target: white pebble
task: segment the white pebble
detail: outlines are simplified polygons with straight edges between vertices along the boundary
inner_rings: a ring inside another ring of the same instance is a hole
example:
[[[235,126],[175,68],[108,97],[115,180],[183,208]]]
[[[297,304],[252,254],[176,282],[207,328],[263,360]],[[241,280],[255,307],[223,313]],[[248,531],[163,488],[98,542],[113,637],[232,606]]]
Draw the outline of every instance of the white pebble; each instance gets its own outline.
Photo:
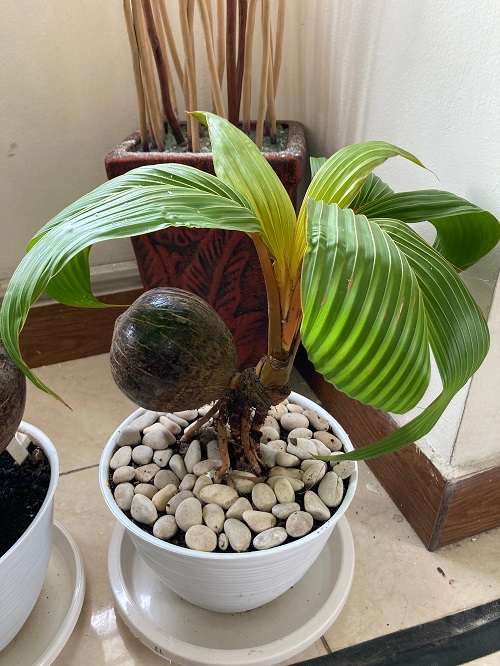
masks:
[[[208,460],[203,460],[195,464],[193,468],[193,473],[198,477],[206,474],[211,471],[214,471],[221,467],[222,463],[221,460],[207,459]]]
[[[315,492],[307,490],[304,496],[304,507],[306,512],[310,514],[314,519],[324,521],[328,520],[330,517],[330,512],[328,508]]]
[[[250,510],[243,513],[243,519],[253,532],[259,533],[276,526],[276,517],[271,513],[260,511]]]
[[[133,519],[143,524],[152,525],[157,520],[158,516],[156,508],[151,500],[143,494],[135,494],[132,500],[130,511]]]
[[[315,443],[317,450],[318,455],[323,456],[331,456],[332,453],[330,449],[323,443],[319,440],[314,439],[310,440]]]
[[[288,403],[287,408],[290,413],[302,413],[305,409],[301,406],[293,403]]]
[[[243,497],[239,497],[229,508],[226,513],[226,517],[227,519],[231,518],[239,520],[242,520],[243,514],[244,512],[253,508],[250,502],[247,498]]]
[[[154,463],[150,463],[139,467],[135,469],[135,479],[142,483],[147,483],[151,481],[160,470],[159,466]]]
[[[171,419],[167,416],[160,416],[160,424],[170,432],[175,435],[180,434],[182,430],[181,426],[176,422]]]
[[[199,408],[198,411],[199,416],[202,417],[206,415],[210,410],[213,406],[213,404],[208,404]]]
[[[192,490],[194,487],[197,479],[196,475],[192,474],[187,474],[182,480],[179,486],[179,491],[186,490]]]
[[[274,486],[274,492],[276,496],[278,503],[282,504],[291,503],[295,502],[295,493],[289,480],[285,477],[279,477]]]
[[[140,416],[134,420],[131,425],[135,427],[140,431],[142,431],[147,427],[151,425],[156,421],[158,417],[158,412],[154,411],[147,410]]]
[[[291,431],[296,428],[308,428],[309,424],[308,418],[302,415],[304,414],[292,413],[288,413],[283,415],[280,422],[282,427],[287,431]]]
[[[167,540],[173,537],[176,533],[178,529],[174,516],[165,515],[158,518],[153,527],[153,535],[158,538],[162,540]]]
[[[154,450],[163,450],[174,444],[176,440],[174,435],[170,431],[166,430],[157,430],[151,431],[144,435],[142,441],[143,444],[149,446]]]
[[[212,503],[205,505],[202,510],[203,520],[205,524],[217,534],[221,533],[224,523],[225,519],[225,515],[223,509],[219,505]]]
[[[224,531],[228,539],[232,549],[237,552],[243,552],[249,549],[252,537],[250,530],[247,526],[238,520],[234,519],[227,519],[224,524]]]
[[[189,410],[179,411],[172,413],[176,416],[185,420],[189,422],[194,420],[197,419],[198,415],[198,411],[199,410],[195,409],[193,410]]]
[[[272,416],[268,415],[265,419],[263,425],[263,426],[267,426],[272,428],[279,432],[280,428],[278,420]]]
[[[189,422],[179,416],[175,414],[170,413],[166,413],[166,415],[165,416],[174,422],[178,424],[182,428],[186,428],[189,424]]]
[[[275,515],[278,520],[286,520],[291,514],[295,512],[300,511],[300,505],[294,501],[290,503],[278,504],[273,507],[272,510],[273,515]]]
[[[183,460],[182,456],[179,454],[174,454],[169,462],[169,466],[171,469],[177,476],[181,480],[188,473]]]
[[[319,440],[328,447],[330,451],[334,451],[334,452],[342,450],[342,444],[341,440],[334,435],[328,432],[316,431],[314,434],[314,439]]]
[[[194,496],[200,499],[200,493],[203,488],[209,485],[212,485],[212,480],[207,476],[201,476],[200,478],[199,476],[192,491]]]
[[[316,461],[305,470],[303,475],[303,479],[306,489],[311,488],[321,481],[321,480],[325,475],[327,470],[327,466],[325,462],[321,461]]]
[[[117,447],[128,446],[134,446],[140,443],[141,437],[139,429],[132,425],[128,425],[123,427],[118,436],[117,441]]]
[[[185,499],[193,497],[193,493],[187,490],[179,492],[171,497],[171,499],[167,502],[165,510],[168,515],[175,515],[176,510],[180,503]]]
[[[307,409],[302,413],[307,417],[309,421],[311,426],[317,431],[326,431],[329,429],[330,425],[327,420],[320,416],[316,411]]]
[[[117,469],[113,474],[112,480],[116,484],[125,483],[123,482],[128,482],[135,478],[135,473],[136,469],[131,466],[125,466]]]
[[[280,403],[280,404],[273,406],[269,409],[268,414],[279,421],[284,414],[288,413],[288,409],[286,404]]]
[[[131,446],[123,446],[115,451],[110,461],[109,466],[112,470],[116,470],[120,467],[128,466],[131,460],[132,456],[132,450]]]
[[[278,546],[284,543],[288,536],[286,530],[281,527],[275,527],[264,531],[256,535],[253,540],[253,546],[258,550],[264,550]]]
[[[226,485],[216,484],[208,485],[201,489],[199,493],[200,499],[207,503],[214,503],[219,505],[222,509],[227,510],[238,498],[238,494],[236,490]]]
[[[302,438],[311,439],[313,435],[312,431],[308,428],[307,428],[299,427],[301,428],[296,428],[289,432],[287,438],[289,442],[291,438]]]
[[[221,533],[218,537],[218,546],[221,551],[225,551],[228,549],[229,545],[229,541],[227,536],[225,533]]]
[[[157,464],[158,466],[162,468],[166,467],[170,459],[174,453],[172,449],[168,449],[164,450],[159,450],[154,452],[153,458],[153,462]]]
[[[175,521],[180,529],[186,532],[194,525],[201,525],[203,521],[202,512],[202,506],[199,500],[194,497],[190,497],[181,501],[177,507],[175,513]]]
[[[165,512],[167,504],[178,491],[176,485],[170,484],[157,491],[152,498],[154,504],[158,511]]]
[[[301,479],[297,479],[292,477],[287,477],[292,487],[295,492],[301,491],[304,487],[304,483]],[[266,483],[274,489],[275,485],[279,479],[284,477],[269,477]]]
[[[302,511],[296,511],[287,518],[286,525],[286,532],[292,537],[299,538],[304,536],[310,532],[313,526],[313,518],[310,513]]]
[[[285,452],[287,444],[284,440],[273,440],[266,443],[266,446],[276,451],[276,453],[281,452]]]
[[[132,501],[134,494],[134,486],[129,483],[122,483],[117,485],[114,491],[114,497],[117,504],[122,511],[129,511],[131,506]]]
[[[133,449],[132,454],[132,459],[136,464],[140,465],[144,465],[152,462],[154,453],[152,448],[148,446],[142,445],[138,445]]]
[[[217,546],[217,535],[208,527],[204,525],[200,525],[196,524],[189,528],[185,536],[186,545],[191,549],[203,552],[213,552]]]
[[[161,489],[166,486],[172,484],[179,488],[180,484],[180,479],[172,470],[168,470],[162,469],[155,475],[154,480],[154,484],[157,489]]]
[[[216,439],[209,441],[206,446],[207,452],[207,458],[210,459],[220,460],[221,459],[218,442]]]
[[[264,483],[257,483],[252,490],[252,501],[255,507],[260,511],[264,511],[269,512],[277,502],[276,496],[273,490],[270,486]]]
[[[346,479],[350,477],[354,471],[356,466],[354,461],[348,460],[344,460],[333,466],[333,471],[342,479]]]
[[[194,439],[190,444],[188,448],[184,457],[184,462],[186,469],[188,473],[193,473],[193,468],[196,464],[200,462],[202,458],[201,447],[199,440]]]
[[[260,430],[261,433],[260,442],[265,444],[270,441],[279,440],[280,436],[280,432],[272,427],[266,426],[262,426]]]
[[[332,508],[340,505],[342,500],[344,491],[342,479],[340,479],[334,471],[332,471],[327,473],[319,484],[317,492],[320,498],[326,506]]]
[[[300,463],[300,459],[296,456],[289,453],[280,451],[276,455],[275,463],[279,466],[284,467],[297,467]]]
[[[243,471],[233,472],[233,473],[229,478],[228,485],[236,489],[238,493],[243,495],[251,493],[254,486],[256,482],[249,480],[252,478],[256,478],[255,474]]]
[[[298,479],[302,479],[303,474],[301,470],[294,468],[290,468],[277,466],[270,470],[269,474],[269,478],[277,476],[284,476],[293,478]]]
[[[315,444],[311,440],[303,438],[292,438],[287,446],[287,452],[298,457],[301,460],[314,458],[317,454],[317,449]]]
[[[260,454],[265,467],[268,469],[272,468],[276,463],[276,458],[277,452],[273,448],[266,446],[268,445],[260,442]]]
[[[157,489],[154,485],[147,483],[140,483],[135,486],[134,491],[135,494],[141,494],[151,499],[153,498],[157,491]]]

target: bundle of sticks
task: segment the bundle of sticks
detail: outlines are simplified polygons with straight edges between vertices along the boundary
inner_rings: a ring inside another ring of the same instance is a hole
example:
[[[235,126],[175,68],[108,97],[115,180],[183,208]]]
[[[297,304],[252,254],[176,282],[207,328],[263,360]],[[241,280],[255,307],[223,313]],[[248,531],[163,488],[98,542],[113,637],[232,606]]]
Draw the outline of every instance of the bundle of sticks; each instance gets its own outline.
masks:
[[[128,35],[130,44],[138,103],[141,144],[142,150],[165,150],[165,132],[169,129],[179,145],[186,140],[180,125],[174,80],[176,76],[182,90],[184,110],[197,111],[197,66],[194,46],[203,38],[205,46],[203,62],[198,63],[198,71],[203,66],[209,72],[213,111],[238,126],[241,112],[241,128],[250,135],[251,86],[254,37],[259,16],[262,35],[262,54],[255,142],[261,149],[264,134],[269,134],[270,142],[276,143],[276,124],[275,101],[282,57],[286,0],[278,0],[276,16],[273,22],[270,0],[148,0],[123,0]],[[186,126],[188,151],[200,152],[200,130],[198,120],[187,114]],[[177,9],[181,34],[175,38],[171,18]],[[224,78],[226,86],[226,106],[223,93]],[[200,15],[195,23],[195,12]]]

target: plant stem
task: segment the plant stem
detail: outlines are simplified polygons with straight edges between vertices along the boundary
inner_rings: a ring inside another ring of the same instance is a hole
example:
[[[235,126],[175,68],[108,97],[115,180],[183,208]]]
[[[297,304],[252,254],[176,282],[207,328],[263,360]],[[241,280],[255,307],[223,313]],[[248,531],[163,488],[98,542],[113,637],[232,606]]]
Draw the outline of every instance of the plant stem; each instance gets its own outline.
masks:
[[[282,60],[283,44],[284,28],[286,4],[286,0],[279,0],[276,33],[276,38],[274,59],[273,72],[274,94],[276,95]]]
[[[136,90],[139,118],[139,127],[141,142],[141,149],[145,152],[149,151],[148,134],[146,115],[146,106],[144,90],[141,77],[140,62],[136,34],[134,28],[131,8],[129,0],[123,0],[123,5],[126,22],[127,32],[131,51],[133,67],[134,78]]]
[[[275,89],[273,81],[273,67],[271,53],[271,47],[270,49],[270,56],[268,62],[267,98],[268,107],[267,108],[267,118],[270,125],[270,130],[269,135],[271,144],[277,144],[277,138],[276,112],[275,107]],[[269,30],[269,34],[271,37],[271,33]]]
[[[261,73],[261,80],[259,100],[259,106],[256,131],[256,145],[262,150],[264,120],[265,114],[265,105],[267,93],[267,83],[269,67],[268,67],[270,52],[270,9],[269,0],[262,0],[262,8],[261,19],[263,47]]]
[[[194,49],[194,45],[192,37],[191,26],[192,10],[194,0],[180,0],[179,5],[179,10],[186,62],[185,67],[185,91],[186,103],[189,111],[195,111],[197,106],[195,74]],[[191,148],[193,152],[199,152],[199,140],[198,121],[192,116],[188,116],[188,125],[190,129]]]
[[[282,319],[280,294],[269,254],[260,236],[255,233],[250,234],[257,252],[266,288],[268,307],[268,354],[279,354],[282,350],[282,340],[281,321]]]
[[[184,73],[177,50],[169,18],[166,4],[161,0],[159,0],[159,7],[163,25],[167,39],[175,70],[177,74],[181,86],[183,86]]]
[[[205,43],[211,82],[213,101],[214,99],[215,110],[218,115],[225,117],[225,113],[221,87],[220,86],[216,66],[215,56],[213,46],[212,34],[209,16],[205,2],[205,0],[198,0],[198,4],[205,36]]]
[[[174,113],[170,98],[165,62],[154,20],[153,13],[150,0],[142,0],[142,4],[150,43],[156,66],[163,108],[166,117],[171,129],[172,133],[178,144],[182,143],[184,139],[178,120]]]
[[[244,65],[242,95],[242,129],[245,133],[250,134],[251,92],[252,62],[253,41],[257,0],[249,0],[245,39]]]

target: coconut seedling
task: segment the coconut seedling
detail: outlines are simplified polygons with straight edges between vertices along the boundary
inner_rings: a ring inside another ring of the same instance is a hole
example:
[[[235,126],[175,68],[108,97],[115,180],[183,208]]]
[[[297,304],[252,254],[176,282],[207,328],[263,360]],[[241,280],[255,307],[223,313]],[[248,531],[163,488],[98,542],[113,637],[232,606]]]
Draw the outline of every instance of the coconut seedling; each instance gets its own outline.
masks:
[[[1,339],[0,340],[0,454],[5,450],[16,433],[23,416],[26,399],[26,378],[7,353]]]
[[[312,179],[298,216],[277,176],[250,139],[228,121],[207,112],[193,115],[209,129],[216,177],[182,165],[170,164],[136,169],[97,188],[60,213],[37,233],[8,287],[0,317],[0,330],[11,358],[36,385],[54,395],[23,362],[17,340],[30,307],[43,291],[69,306],[106,307],[92,295],[88,259],[90,246],[95,242],[147,233],[173,226],[227,229],[247,232],[255,245],[268,293],[268,352],[254,368],[235,371],[235,356],[226,332],[209,307],[201,314],[199,299],[174,290],[144,296],[118,322],[111,356],[118,384],[142,406],[167,409],[184,392],[187,410],[212,400],[215,406],[204,418],[217,415],[219,446],[223,464],[218,473],[220,480],[235,465],[261,474],[258,431],[270,407],[288,397],[288,381],[300,340],[316,369],[337,388],[353,398],[390,412],[405,413],[419,402],[429,385],[432,351],[442,380],[442,392],[414,419],[383,440],[342,457],[360,460],[394,451],[428,433],[451,400],[482,363],[490,342],[484,317],[458,274],[490,251],[500,239],[500,225],[494,216],[452,193],[431,190],[397,193],[371,172],[388,159],[399,156],[422,168],[420,161],[410,153],[386,142],[367,142],[343,148],[328,159],[312,160]],[[159,373],[152,383],[134,384],[134,366],[152,354],[163,360],[145,367],[145,373]],[[430,221],[437,230],[436,240],[432,248],[409,225],[423,221]],[[215,331],[208,354],[203,355],[205,324],[183,328],[197,317]],[[201,420],[186,433],[189,438],[202,424]],[[146,335],[147,344],[142,344],[139,333]]]

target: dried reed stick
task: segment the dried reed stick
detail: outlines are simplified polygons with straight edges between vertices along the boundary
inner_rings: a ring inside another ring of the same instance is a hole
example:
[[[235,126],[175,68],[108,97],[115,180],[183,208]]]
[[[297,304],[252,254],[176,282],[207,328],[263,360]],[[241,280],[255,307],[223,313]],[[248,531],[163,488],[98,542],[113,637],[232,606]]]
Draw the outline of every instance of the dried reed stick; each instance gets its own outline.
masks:
[[[239,119],[242,91],[242,85],[244,69],[244,56],[245,52],[246,30],[248,7],[248,0],[238,0],[238,49],[236,69],[236,84],[237,88],[236,95],[238,122],[239,124]]]
[[[163,152],[165,135],[163,123],[163,119],[159,103],[154,76],[152,57],[149,46],[146,30],[145,19],[140,4],[136,2],[132,2],[132,8],[134,23],[136,27],[137,40],[141,62],[141,68],[145,95],[149,109],[151,124],[151,131],[158,150]]]
[[[228,109],[228,120],[237,126],[239,119],[237,93],[236,45],[237,21],[237,0],[227,0],[226,7],[226,76]]]
[[[137,43],[133,22],[132,13],[129,0],[123,0],[123,7],[125,16],[127,31],[131,52],[138,107],[139,119],[139,127],[142,151],[146,152],[149,150],[145,95],[141,77],[139,53]]]
[[[264,120],[266,107],[267,85],[269,68],[270,48],[270,5],[269,0],[262,0],[261,15],[262,40],[263,44],[261,72],[261,79],[258,114],[257,121],[255,142],[259,149],[262,149]]]
[[[217,67],[219,82],[222,87],[222,83],[225,67],[225,9],[224,0],[217,0],[217,29],[216,33],[217,53]]]
[[[248,134],[250,133],[251,93],[252,59],[253,47],[253,41],[257,0],[249,0],[246,26],[245,43],[243,80],[242,91],[242,130]]]
[[[211,29],[209,16],[205,2],[205,0],[198,0],[198,5],[202,22],[205,38],[205,44],[210,75],[212,92],[215,108],[215,112],[219,115],[225,117],[225,113],[224,104],[222,96],[222,92],[218,77]]]
[[[274,95],[276,95],[282,59],[283,46],[284,26],[285,18],[286,0],[279,0],[276,33],[276,41],[274,58],[273,69],[273,73]]]
[[[169,93],[173,110],[176,117],[178,118],[178,112],[176,94],[169,59],[165,32],[160,11],[160,4],[161,0],[152,0],[152,5],[154,20],[157,30],[157,32],[164,61]]]
[[[276,121],[275,98],[275,89],[273,79],[273,69],[272,48],[270,43],[268,66],[267,95],[267,108],[266,119],[269,124],[269,135],[271,144],[277,144],[277,126]],[[268,32],[271,39],[271,31]]]
[[[163,25],[165,32],[173,63],[179,81],[182,87],[183,83],[184,71],[178,54],[168,14],[167,7],[163,0],[159,0],[159,7]]]
[[[190,12],[193,5],[192,0],[179,0],[179,10],[185,57],[185,95],[187,110],[192,111],[196,110],[197,100],[196,102],[194,43],[192,38],[191,23],[191,18],[194,12]],[[198,123],[193,116],[188,115],[187,121],[188,127],[188,144],[193,152],[199,152],[199,136]]]
[[[166,65],[154,19],[153,13],[150,0],[142,0],[142,5],[150,44],[156,66],[161,98],[164,112],[172,133],[178,144],[182,143],[184,139],[178,120],[174,113],[170,97],[167,77],[166,72]]]

